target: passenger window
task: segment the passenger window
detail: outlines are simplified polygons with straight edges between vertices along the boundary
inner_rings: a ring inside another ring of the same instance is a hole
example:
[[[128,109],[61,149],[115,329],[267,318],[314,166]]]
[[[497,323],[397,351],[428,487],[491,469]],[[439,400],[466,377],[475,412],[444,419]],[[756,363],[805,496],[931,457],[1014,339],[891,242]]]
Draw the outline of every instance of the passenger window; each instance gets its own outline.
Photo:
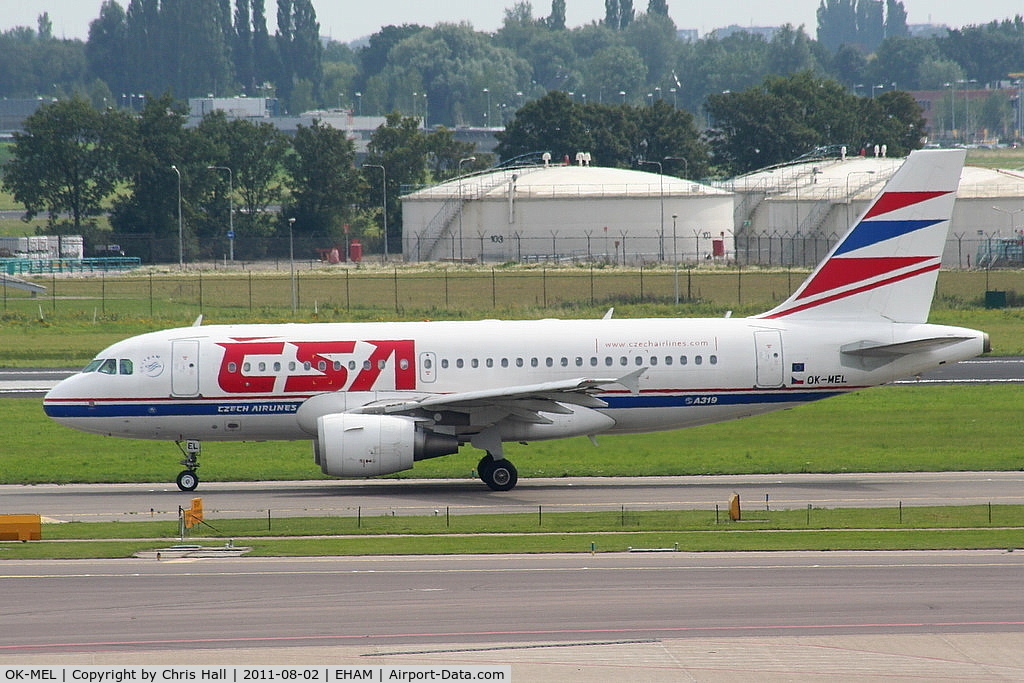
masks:
[[[554,362],[553,358],[549,357],[547,358],[546,359],[546,366],[550,368],[551,367],[553,367],[554,363]]]
[[[687,363],[687,357],[685,356],[681,356],[679,360],[681,366],[682,365],[686,365]]]
[[[665,364],[669,366],[673,364],[673,358],[670,356],[666,356],[665,359]]]
[[[487,368],[493,368],[494,364],[494,362],[492,358],[487,358],[485,363]]]
[[[598,358],[596,357],[591,357],[590,360],[590,365],[594,367],[598,366]]]
[[[460,358],[456,360],[456,367],[460,369],[464,367],[464,360]]]
[[[399,368],[402,370],[407,370],[409,367],[409,359],[404,358],[399,361]],[[444,360],[444,364],[443,367],[447,367],[447,360]]]
[[[509,366],[509,362],[507,358],[502,358],[501,361],[501,367],[506,368]]]
[[[643,363],[643,360],[641,356],[637,356],[635,360],[635,364],[640,367]]]
[[[233,374],[237,372],[238,367],[236,363],[232,361],[228,363],[228,367],[227,368],[229,373]]]
[[[620,356],[620,365],[625,367],[628,363],[628,359],[626,356],[622,356],[621,358]]]
[[[578,367],[582,367],[583,365],[583,358],[581,357],[576,357],[575,362],[576,366]]]
[[[535,368],[538,367],[539,363],[538,359],[534,357],[535,358],[531,358],[531,366]]]
[[[108,374],[112,375],[117,373],[117,364],[115,359],[108,359],[103,361],[98,371],[104,374]]]
[[[563,357],[560,359],[560,363],[562,367],[568,367],[569,363],[569,361],[567,357]]]
[[[609,357],[605,357],[605,365],[609,367],[613,365],[613,361],[612,357],[608,356]]]
[[[521,367],[520,368],[524,366],[524,362],[522,358],[516,358],[516,359],[515,363],[517,367]]]
[[[448,359],[442,359],[440,363],[442,369],[446,369],[449,367],[449,363]]]
[[[716,355],[710,355],[709,358],[709,363],[712,365],[716,365],[718,361],[718,359]]]
[[[430,358],[425,358],[423,362],[424,368],[428,370],[432,368],[432,362]],[[369,362],[367,361],[366,365],[367,365],[366,369],[369,369]]]
[[[475,358],[471,360],[471,367],[475,369],[479,367],[479,360]]]
[[[701,365],[703,361],[702,356],[699,355],[695,356],[694,361],[695,365]]]
[[[251,363],[249,362],[244,362],[242,366],[243,371],[246,375],[247,374],[251,371]]]
[[[274,362],[273,367],[274,372],[280,372],[282,367],[280,362]],[[334,363],[337,365],[337,362]]]
[[[657,358],[656,356],[652,356],[650,360],[650,364],[655,367],[658,363]]]
[[[133,364],[131,360],[127,359],[121,359],[120,362],[120,375],[129,375],[133,374]]]
[[[386,367],[386,360],[378,360],[377,366],[379,370],[384,370]]]
[[[317,368],[320,373],[325,372],[327,368],[327,364],[325,360],[320,360],[318,363]]]

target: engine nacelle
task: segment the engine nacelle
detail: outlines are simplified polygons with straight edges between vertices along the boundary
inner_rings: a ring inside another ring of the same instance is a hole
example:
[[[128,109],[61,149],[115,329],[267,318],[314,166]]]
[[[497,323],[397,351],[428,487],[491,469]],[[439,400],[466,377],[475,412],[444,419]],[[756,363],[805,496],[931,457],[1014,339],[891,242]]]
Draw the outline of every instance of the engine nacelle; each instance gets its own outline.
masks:
[[[344,477],[368,477],[411,469],[414,461],[457,452],[459,444],[455,437],[427,433],[417,428],[416,422],[410,418],[400,417],[343,413],[320,416],[317,421],[317,440],[314,445],[316,461],[326,475]]]

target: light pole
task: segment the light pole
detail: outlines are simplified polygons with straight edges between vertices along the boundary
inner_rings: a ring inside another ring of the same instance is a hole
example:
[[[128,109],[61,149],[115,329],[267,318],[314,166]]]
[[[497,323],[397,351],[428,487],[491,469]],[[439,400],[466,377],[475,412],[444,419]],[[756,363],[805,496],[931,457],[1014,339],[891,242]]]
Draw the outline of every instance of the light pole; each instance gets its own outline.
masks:
[[[355,92],[355,96],[357,100],[358,106],[358,115],[362,117],[362,92]]]
[[[233,228],[233,175],[232,170],[228,167],[211,165],[207,167],[210,170],[226,170],[229,175],[229,229],[228,233],[229,243],[229,254],[230,260],[233,264],[234,258],[233,244],[235,235]]]
[[[490,127],[490,107],[491,105],[490,92],[488,88],[485,88],[481,91],[487,96],[487,110],[485,116],[485,127]]]
[[[675,304],[679,306],[679,292],[678,269],[678,254],[676,246],[676,228],[677,214],[672,214],[673,226],[672,241],[673,253],[674,275],[674,286]]]
[[[297,290],[295,277],[294,258],[294,251],[293,228],[296,219],[293,217],[288,219],[289,229],[289,253],[291,289],[292,309],[293,317],[297,309]]]
[[[178,211],[179,263],[179,268],[183,270],[183,233],[182,210],[181,185],[181,173],[175,164],[169,167],[177,174],[177,190],[178,198],[177,207]]]
[[[658,161],[654,161],[640,160],[639,164],[646,164],[655,165],[659,168],[660,198],[660,232],[661,238],[660,249],[661,253],[660,255],[663,261],[664,255],[663,253],[664,249],[663,240],[665,224],[664,223],[664,185],[663,180],[664,178],[662,162]]]
[[[877,85],[871,85],[871,99],[874,99],[874,93],[876,89],[884,89],[885,85],[883,84],[879,84]]]
[[[688,170],[688,161],[685,157],[671,156],[667,156],[663,158],[666,161],[682,161],[684,165],[684,178],[688,178],[689,173]]]
[[[849,208],[853,198],[851,197],[850,184],[850,176],[858,174],[864,174],[871,175],[875,173],[875,171],[869,170],[867,171],[852,171],[847,174],[846,183],[846,223],[849,224],[850,222]]]
[[[387,198],[386,193],[387,189],[386,180],[386,170],[384,166],[380,164],[363,164],[364,167],[380,168],[382,172],[382,200],[383,222],[384,261],[387,262],[389,258],[388,233],[387,228]]]
[[[473,162],[477,159],[474,155],[459,160],[457,167],[459,178],[459,183],[458,187],[459,193],[459,257],[461,262],[464,256],[463,237],[463,186],[462,173],[461,169],[464,162]]]

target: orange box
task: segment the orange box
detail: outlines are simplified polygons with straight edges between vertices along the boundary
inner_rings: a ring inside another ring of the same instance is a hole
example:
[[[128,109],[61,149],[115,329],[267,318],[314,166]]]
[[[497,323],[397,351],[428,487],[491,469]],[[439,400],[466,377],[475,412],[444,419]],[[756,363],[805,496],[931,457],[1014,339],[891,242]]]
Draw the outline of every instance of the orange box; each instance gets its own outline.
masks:
[[[0,540],[17,540],[21,541],[36,540],[41,540],[41,515],[24,514],[20,515],[13,514],[11,515],[0,515]]]

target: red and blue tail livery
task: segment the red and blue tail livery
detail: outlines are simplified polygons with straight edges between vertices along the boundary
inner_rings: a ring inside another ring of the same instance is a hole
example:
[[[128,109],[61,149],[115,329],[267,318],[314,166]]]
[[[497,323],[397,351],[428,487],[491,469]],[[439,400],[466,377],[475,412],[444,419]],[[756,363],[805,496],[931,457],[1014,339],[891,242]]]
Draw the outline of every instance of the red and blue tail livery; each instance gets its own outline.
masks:
[[[885,319],[897,322],[926,322],[954,204],[965,154],[963,150],[915,151],[804,284],[785,302],[762,316],[768,318],[793,317],[809,318]]]

